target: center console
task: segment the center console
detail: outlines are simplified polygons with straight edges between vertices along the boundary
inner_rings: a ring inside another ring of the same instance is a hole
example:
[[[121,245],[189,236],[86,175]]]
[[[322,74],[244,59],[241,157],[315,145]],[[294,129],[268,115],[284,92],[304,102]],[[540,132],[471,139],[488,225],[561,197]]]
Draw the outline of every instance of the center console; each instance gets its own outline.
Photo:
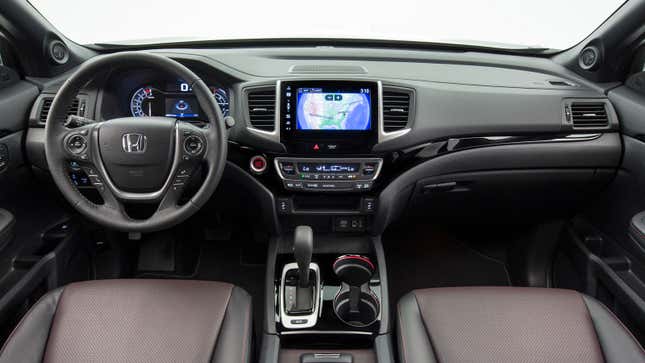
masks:
[[[384,256],[379,238],[370,234],[377,205],[376,195],[386,164],[387,155],[376,154],[373,147],[387,134],[382,131],[382,88],[380,82],[367,80],[281,80],[276,86],[276,130],[266,136],[281,143],[285,151],[257,156],[267,159],[251,159],[251,172],[274,192],[280,236],[270,249],[267,267],[267,296],[265,354],[272,356],[265,361],[333,363],[342,362],[391,362],[391,354],[387,281]]]
[[[269,331],[274,331],[279,340],[278,361],[331,363],[360,361],[365,362],[389,362],[388,344],[389,340],[387,287],[381,242],[362,234],[350,237],[313,232],[310,226],[300,225],[295,228],[292,237],[283,239],[276,247],[275,259],[269,272],[273,274],[273,284],[266,290],[275,292],[273,298],[268,300],[270,305]],[[286,355],[297,359],[285,359]]]

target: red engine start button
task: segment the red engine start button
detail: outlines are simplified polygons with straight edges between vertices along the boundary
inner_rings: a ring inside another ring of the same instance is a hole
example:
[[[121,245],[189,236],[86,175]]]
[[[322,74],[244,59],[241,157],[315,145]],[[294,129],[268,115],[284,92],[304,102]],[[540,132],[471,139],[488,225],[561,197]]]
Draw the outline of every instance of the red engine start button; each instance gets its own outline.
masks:
[[[262,173],[266,171],[267,165],[267,161],[264,157],[260,155],[256,155],[251,158],[250,165],[251,170],[256,173]]]

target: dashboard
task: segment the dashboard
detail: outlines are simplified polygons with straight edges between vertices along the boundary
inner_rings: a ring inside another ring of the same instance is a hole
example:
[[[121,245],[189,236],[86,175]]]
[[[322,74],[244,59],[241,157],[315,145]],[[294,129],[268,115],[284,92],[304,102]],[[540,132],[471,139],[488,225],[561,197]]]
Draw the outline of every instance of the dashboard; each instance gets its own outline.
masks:
[[[419,204],[424,213],[435,211],[446,214],[458,205],[458,213],[473,212],[493,199],[498,206],[507,196],[515,203],[535,195],[539,206],[556,197],[556,204],[607,182],[619,164],[622,150],[618,117],[604,90],[545,58],[511,55],[375,49],[295,47],[289,48],[193,49],[154,50],[184,64],[206,82],[222,112],[236,121],[228,128],[230,178],[252,189],[259,201],[272,204],[276,214],[288,219],[310,214],[329,217],[331,225],[342,216],[357,216],[349,225],[385,227],[397,214]],[[205,121],[188,84],[151,70],[123,68],[100,75],[78,96],[83,115],[101,121],[130,116],[166,116],[188,122]],[[44,87],[30,114],[31,129],[27,138],[29,160],[45,169],[42,114],[47,100],[52,98],[64,77]]]

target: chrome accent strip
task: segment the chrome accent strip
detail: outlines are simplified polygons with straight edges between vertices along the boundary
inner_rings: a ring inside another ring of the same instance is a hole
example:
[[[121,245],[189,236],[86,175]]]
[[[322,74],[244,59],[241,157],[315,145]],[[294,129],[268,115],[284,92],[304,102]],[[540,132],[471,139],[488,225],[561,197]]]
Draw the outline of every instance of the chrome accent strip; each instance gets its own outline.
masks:
[[[286,331],[278,333],[281,335],[297,335],[322,334],[345,335],[366,335],[370,336],[375,334],[374,333],[365,331],[355,331],[347,330],[349,331],[335,330],[324,331],[322,330],[309,330],[305,331]]]
[[[534,136],[488,136],[460,138],[451,138],[423,144],[405,149],[402,153],[408,153],[416,151],[426,154],[424,157],[428,157],[470,149],[495,146],[525,144],[555,143],[562,142],[574,142],[591,141],[601,137],[604,133],[593,133],[591,134],[574,134]]]
[[[321,309],[320,300],[321,291],[320,270],[318,265],[314,262],[310,263],[310,270],[314,271],[316,275],[316,284],[314,294],[314,307],[312,313],[308,315],[300,315],[294,316],[286,314],[284,299],[285,281],[286,273],[290,270],[297,270],[299,265],[295,262],[284,265],[281,276],[280,289],[279,293],[280,295],[280,304],[279,311],[280,309],[281,324],[288,329],[301,329],[310,328],[316,325],[319,314],[319,310]],[[301,319],[307,319],[307,324],[291,324],[290,318]]]

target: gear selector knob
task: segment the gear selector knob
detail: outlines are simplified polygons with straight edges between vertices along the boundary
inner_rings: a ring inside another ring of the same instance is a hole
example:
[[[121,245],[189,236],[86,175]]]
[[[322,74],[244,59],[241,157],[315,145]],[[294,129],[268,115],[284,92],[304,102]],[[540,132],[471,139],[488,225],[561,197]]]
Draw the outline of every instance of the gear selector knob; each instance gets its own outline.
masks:
[[[293,249],[294,253],[294,257],[297,263],[299,272],[299,285],[306,288],[309,284],[310,265],[313,251],[313,232],[311,227],[307,226],[297,226],[294,233],[294,245]]]

